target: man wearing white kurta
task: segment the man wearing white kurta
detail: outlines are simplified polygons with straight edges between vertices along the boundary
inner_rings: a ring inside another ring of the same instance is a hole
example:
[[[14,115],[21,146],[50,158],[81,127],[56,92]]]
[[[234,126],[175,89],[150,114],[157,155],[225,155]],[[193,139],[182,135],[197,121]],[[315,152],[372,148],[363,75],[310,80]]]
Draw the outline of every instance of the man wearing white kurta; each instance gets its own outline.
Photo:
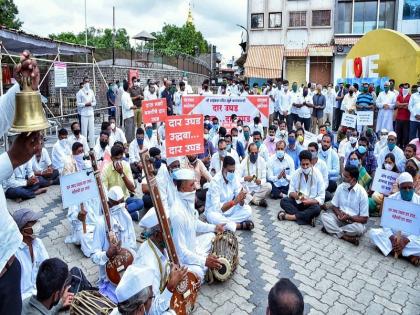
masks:
[[[92,250],[93,234],[97,221],[101,214],[101,210],[99,198],[95,198],[84,202],[80,204],[69,206],[67,214],[67,219],[69,220],[71,227],[71,233],[65,238],[65,243],[72,244],[81,245],[81,250],[86,257],[90,257]],[[73,144],[72,156],[66,158],[66,160],[62,174],[63,176],[82,171],[91,167],[90,162],[83,159],[84,155],[83,146],[81,143]],[[83,230],[83,220],[85,223],[86,231]]]
[[[376,128],[376,132],[378,132],[382,129],[386,129],[389,131],[393,131],[393,116],[396,99],[398,95],[394,92],[389,90],[389,82],[384,82],[384,91],[380,92],[376,101],[376,105],[379,110],[377,120]]]
[[[124,91],[121,98],[121,106],[122,114],[124,125],[124,131],[126,138],[129,144],[135,137],[134,135],[135,129],[135,123],[134,112],[137,108],[133,103],[130,95],[128,92],[128,82],[124,82],[123,85]]]
[[[267,182],[267,174],[266,163],[264,159],[260,155],[259,157],[258,149],[255,143],[251,143],[248,148],[248,155],[242,162],[240,166],[241,168],[240,172],[241,182],[247,189],[248,191],[253,197],[251,201],[254,204],[258,206],[267,207],[266,197],[270,194],[271,190],[271,184]]]
[[[387,146],[386,146],[381,150],[377,159],[377,164],[380,168],[381,167],[385,160],[385,156],[389,153],[393,153],[394,156],[398,166],[400,161],[405,159],[405,156],[403,151],[397,146],[396,147],[397,139],[397,134],[393,131],[388,133],[387,142]],[[404,169],[400,169],[400,172],[404,171]]]
[[[226,228],[231,231],[235,231],[237,229],[253,229],[253,224],[251,220],[252,214],[252,210],[250,206],[244,203],[245,194],[239,181],[239,178],[235,171],[235,161],[230,157],[226,157],[223,163],[223,169],[214,176],[207,193],[205,213],[208,222],[216,224],[226,224]]]
[[[331,83],[328,85],[328,89],[325,95],[326,99],[326,106],[324,110],[324,122],[325,122],[329,121],[331,125],[333,122],[333,112],[334,106],[335,108],[337,94],[333,88],[333,86]]]
[[[89,79],[86,76],[83,81],[84,83],[83,88],[77,95],[77,105],[81,110],[80,114],[81,116],[81,128],[83,136],[89,139],[89,145],[92,147],[94,144],[94,111],[93,109],[96,105],[96,99],[93,90],[90,89]]]
[[[409,137],[409,141],[410,141],[416,138],[420,138],[420,86],[418,86],[416,92],[411,95],[408,107],[408,109],[410,112],[410,116]]]
[[[171,224],[173,231],[172,236],[181,265],[186,267],[193,272],[203,281],[208,268],[214,268],[219,269],[221,265],[216,257],[210,254],[213,240],[215,236],[214,232],[222,232],[224,229],[224,225],[216,225],[202,222],[199,218],[194,206],[195,202],[195,175],[192,170],[183,169],[176,172],[177,180],[178,196],[171,208]],[[197,233],[202,233],[198,236],[197,237]]]
[[[109,134],[109,146],[112,147],[116,141],[119,141],[125,145],[126,143],[127,145],[127,140],[123,130],[120,128],[116,126],[115,118],[111,117],[109,120],[111,130]]]
[[[234,156],[230,153],[235,151],[228,152],[227,149],[227,145],[225,140],[221,139],[218,143],[218,151],[213,154],[211,158],[210,163],[209,170],[213,176],[219,172],[221,171],[223,163],[224,158],[228,156],[231,156],[239,166],[239,157]]]
[[[68,140],[70,148],[75,142],[79,142],[83,144],[84,151],[87,155],[89,151],[89,148],[86,137],[84,137],[81,133],[80,127],[78,122],[73,122],[71,125],[71,127],[72,135],[68,136]],[[93,147],[93,143],[91,143],[92,148]]]
[[[403,233],[399,240],[394,233],[398,232],[389,228],[376,228],[370,230],[370,236],[371,240],[380,250],[386,256],[393,251],[400,255],[409,258],[410,262],[417,266],[420,264],[420,235],[407,235]],[[400,191],[390,196],[391,199],[402,200],[419,205],[420,203],[420,196],[414,192],[412,175],[404,171],[397,180]]]
[[[110,206],[110,212],[111,230],[115,233],[116,237],[121,243],[121,247],[130,250],[135,258],[136,244],[136,236],[132,219],[125,207],[124,198],[124,194],[120,186],[114,186],[109,189],[108,194],[108,199]],[[106,296],[116,303],[117,301],[115,290],[116,286],[109,281],[106,275],[105,267],[110,257],[113,257],[118,250],[117,246],[109,243],[107,228],[105,224],[105,217],[101,216],[98,221],[94,231],[93,242],[92,246],[93,250],[91,257],[92,261],[99,266],[99,279],[98,284],[100,293]]]
[[[59,130],[58,135],[58,140],[53,146],[52,152],[51,156],[53,169],[58,170],[60,174],[62,173],[64,166],[64,162],[67,158],[67,157],[71,155],[71,148],[70,146],[67,138],[68,134],[67,130],[63,128]]]
[[[354,166],[346,166],[343,172],[343,183],[339,185],[332,200],[332,212],[324,212],[321,216],[323,227],[326,232],[344,240],[352,243],[357,246],[359,243],[359,237],[366,231],[365,224],[367,223],[369,216],[369,205],[367,192],[358,182],[359,172],[358,168]]]

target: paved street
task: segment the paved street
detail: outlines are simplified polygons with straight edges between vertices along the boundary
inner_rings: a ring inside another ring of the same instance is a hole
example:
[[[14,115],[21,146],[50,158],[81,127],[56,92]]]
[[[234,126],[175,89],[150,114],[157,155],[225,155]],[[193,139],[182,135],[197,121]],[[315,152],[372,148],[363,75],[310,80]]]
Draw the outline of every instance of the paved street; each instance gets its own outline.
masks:
[[[275,218],[279,208],[279,202],[269,200],[269,209],[254,208],[255,229],[251,232],[238,233],[240,248],[240,262],[236,273],[232,279],[222,284],[204,285],[201,289],[195,314],[199,315],[212,314],[265,314],[268,290],[281,277],[292,278],[304,295],[306,314],[330,314],[334,315],[347,314],[393,314],[416,315],[420,314],[420,268],[415,268],[406,261],[384,256],[375,249],[366,237],[362,238],[361,245],[357,247],[322,233],[318,222],[317,228],[302,226],[289,222],[280,222]],[[12,202],[7,203],[11,212],[26,206],[36,211],[41,211],[45,214],[41,221],[43,225],[41,236],[51,257],[56,256],[66,261],[71,266],[78,266],[82,268],[93,283],[97,280],[97,268],[89,259],[85,258],[77,247],[63,243],[69,228],[65,212],[62,208],[59,186],[50,188],[47,194],[19,204]],[[378,222],[370,219],[369,226],[374,226]]]

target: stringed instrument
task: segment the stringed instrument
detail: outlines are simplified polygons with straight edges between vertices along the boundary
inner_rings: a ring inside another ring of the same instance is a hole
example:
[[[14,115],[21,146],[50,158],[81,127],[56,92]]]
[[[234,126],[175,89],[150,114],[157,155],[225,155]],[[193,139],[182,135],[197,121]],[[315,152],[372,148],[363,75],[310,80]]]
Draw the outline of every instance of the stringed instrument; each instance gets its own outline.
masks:
[[[153,165],[153,162],[148,153],[147,149],[140,151],[140,157],[147,182],[149,187],[150,195],[154,205],[165,243],[167,246],[167,250],[170,261],[180,267],[180,262],[178,257],[170,230],[169,223],[161,198],[157,182],[155,176],[156,172]],[[194,308],[201,282],[199,278],[195,273],[188,271],[187,275],[178,285],[173,294],[170,305],[171,309],[175,310],[177,315],[190,315]]]
[[[119,248],[117,255],[110,258],[106,264],[106,273],[109,280],[112,284],[117,285],[121,279],[122,273],[134,262],[134,258],[131,252],[127,249],[123,248]],[[89,155],[91,161],[95,179],[97,184],[100,197],[105,220],[105,224],[108,240],[110,244],[117,245],[119,241],[116,235],[112,230],[111,220],[109,208],[106,195],[102,184],[100,172],[98,168],[97,162],[94,151],[91,148]]]

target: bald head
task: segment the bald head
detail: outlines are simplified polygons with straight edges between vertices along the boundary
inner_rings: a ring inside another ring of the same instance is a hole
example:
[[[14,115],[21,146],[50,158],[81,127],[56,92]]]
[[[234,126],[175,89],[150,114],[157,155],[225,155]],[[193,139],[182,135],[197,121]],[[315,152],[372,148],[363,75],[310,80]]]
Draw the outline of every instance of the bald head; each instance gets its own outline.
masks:
[[[270,291],[268,296],[268,300],[267,315],[303,315],[304,307],[304,303],[302,295],[296,286],[288,279],[283,278],[278,281]]]

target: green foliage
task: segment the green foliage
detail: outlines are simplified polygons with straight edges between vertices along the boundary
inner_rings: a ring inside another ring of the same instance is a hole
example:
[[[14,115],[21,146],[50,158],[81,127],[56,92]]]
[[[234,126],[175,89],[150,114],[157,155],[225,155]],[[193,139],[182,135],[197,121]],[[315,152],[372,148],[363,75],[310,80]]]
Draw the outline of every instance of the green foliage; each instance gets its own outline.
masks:
[[[187,23],[181,27],[174,25],[165,24],[160,32],[153,32],[152,35],[156,37],[156,39],[153,44],[149,42],[145,47],[150,47],[154,44],[154,49],[168,55],[175,55],[178,53],[182,53],[194,56],[196,52],[196,46],[199,53],[204,53],[208,52],[208,44],[201,32],[197,31],[192,23]]]
[[[16,18],[16,17],[18,13],[18,9],[16,5],[14,4],[13,0],[0,0],[0,25],[7,26],[5,27],[16,29],[20,29],[23,23],[23,22]]]
[[[98,48],[112,48],[112,29],[107,28],[105,29],[97,29],[93,27],[89,27],[87,31],[87,42],[88,46],[92,46]],[[63,41],[76,44],[85,45],[85,33],[84,31],[77,34],[70,32],[65,32],[57,34],[50,34],[49,36],[51,39]],[[130,49],[129,37],[125,28],[121,28],[116,30],[115,39],[115,48],[126,49]]]

